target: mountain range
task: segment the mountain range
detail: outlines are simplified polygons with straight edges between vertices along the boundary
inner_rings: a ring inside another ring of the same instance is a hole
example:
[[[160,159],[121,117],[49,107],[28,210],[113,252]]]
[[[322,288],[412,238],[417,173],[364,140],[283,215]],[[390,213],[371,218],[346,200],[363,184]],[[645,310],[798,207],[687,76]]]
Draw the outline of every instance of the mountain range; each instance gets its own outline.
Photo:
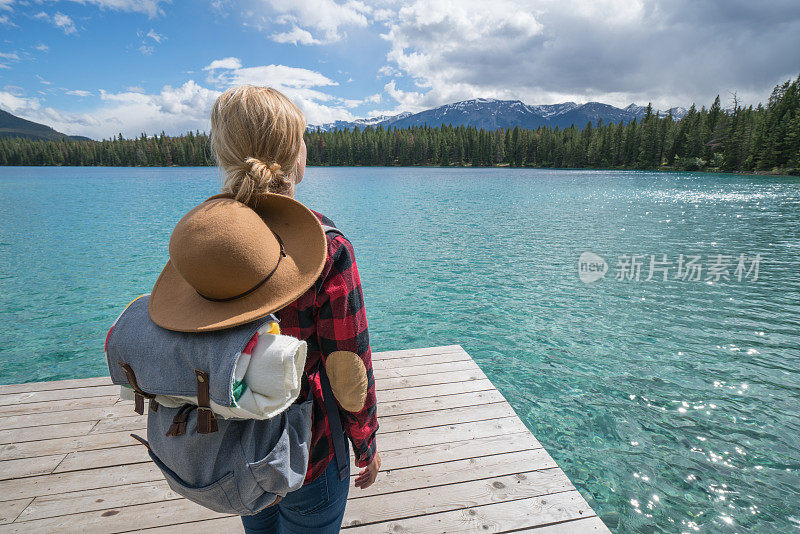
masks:
[[[68,138],[79,140],[87,140],[90,138],[79,136],[70,136],[57,131],[48,126],[21,118],[0,109],[0,137],[20,137],[32,139],[49,140],[55,140]]]
[[[573,125],[580,129],[590,122],[595,126],[601,118],[604,123],[626,123],[645,116],[647,107],[632,104],[622,109],[598,102],[579,104],[572,102],[549,105],[528,105],[518,100],[502,100],[479,98],[445,105],[416,113],[405,112],[390,116],[385,115],[348,121],[339,121],[318,125],[309,125],[308,129],[326,131],[336,129],[347,129],[383,126],[383,127],[406,128],[417,126],[466,125],[489,130],[515,128],[535,129],[540,126],[566,128]],[[22,137],[32,139],[54,140],[67,138],[85,140],[89,138],[63,134],[48,126],[21,118],[0,109],[0,137]],[[662,116],[671,111],[675,119],[681,119],[686,113],[686,108],[673,108],[665,112],[661,111]]]
[[[518,100],[503,100],[480,98],[445,105],[416,113],[403,112],[397,115],[357,119],[353,121],[339,121],[318,125],[309,125],[309,129],[325,131],[336,129],[352,129],[356,127],[363,129],[369,126],[378,126],[400,128],[428,125],[434,127],[443,125],[462,126],[473,126],[479,129],[492,130],[514,128],[534,129],[541,126],[566,128],[572,125],[581,129],[590,122],[595,126],[601,118],[605,124],[611,123],[630,122],[645,116],[647,107],[632,104],[624,108],[620,108],[597,102],[578,104],[571,102],[549,105],[528,105]],[[688,111],[684,108],[678,107],[658,112],[663,116],[671,111],[675,119],[681,119]]]

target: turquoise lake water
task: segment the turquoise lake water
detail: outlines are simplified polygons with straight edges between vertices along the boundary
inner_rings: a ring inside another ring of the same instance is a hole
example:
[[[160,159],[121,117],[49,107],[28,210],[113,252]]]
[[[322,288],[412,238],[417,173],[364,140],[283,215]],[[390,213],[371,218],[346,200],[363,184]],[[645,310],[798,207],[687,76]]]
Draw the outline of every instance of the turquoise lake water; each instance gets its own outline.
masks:
[[[618,532],[785,532],[800,529],[800,180],[794,178],[603,171],[393,168],[310,168],[298,189],[298,199],[330,217],[354,243],[374,351],[461,343],[612,529]],[[170,229],[189,208],[218,191],[219,175],[214,168],[0,168],[0,384],[106,375],[102,340],[112,320],[133,297],[149,291],[166,260]],[[588,285],[578,277],[578,257],[588,250],[604,258],[610,268],[603,279]],[[680,254],[702,266],[699,280],[676,278]],[[638,282],[625,260],[635,253],[642,265]],[[662,268],[647,282],[652,254]]]

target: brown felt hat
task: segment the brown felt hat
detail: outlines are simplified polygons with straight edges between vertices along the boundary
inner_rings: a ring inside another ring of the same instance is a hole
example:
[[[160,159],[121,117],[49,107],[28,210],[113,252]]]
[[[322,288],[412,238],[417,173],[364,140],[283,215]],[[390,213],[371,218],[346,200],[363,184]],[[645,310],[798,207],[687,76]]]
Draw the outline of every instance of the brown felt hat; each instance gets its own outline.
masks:
[[[325,234],[317,217],[301,203],[285,195],[267,194],[256,196],[246,205],[233,199],[233,195],[223,193],[211,197],[191,210],[178,222],[171,235],[169,246],[169,259],[153,288],[149,302],[149,316],[159,326],[173,331],[198,332],[218,330],[246,323],[275,312],[297,299],[313,285],[323,270],[327,250]]]

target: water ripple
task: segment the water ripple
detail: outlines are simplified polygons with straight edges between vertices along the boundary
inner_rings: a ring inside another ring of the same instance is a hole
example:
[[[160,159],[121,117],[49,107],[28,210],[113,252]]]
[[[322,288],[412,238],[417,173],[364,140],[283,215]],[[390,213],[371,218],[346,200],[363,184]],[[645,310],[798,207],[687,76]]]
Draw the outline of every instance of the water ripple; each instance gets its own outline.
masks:
[[[787,532],[800,527],[800,333],[800,209],[800,181],[794,178],[640,172],[485,169],[430,169],[310,168],[298,191],[300,200],[331,217],[353,241],[362,278],[373,351],[457,343],[465,347],[612,529],[619,532]],[[218,176],[213,169],[4,169],[0,169],[0,291],[4,297],[0,313],[0,383],[99,375],[106,371],[101,347],[108,324],[132,296],[149,291],[166,259],[170,229],[185,211],[217,190]],[[621,281],[612,277],[586,286],[577,277],[577,257],[587,249],[600,254],[614,270],[620,254],[649,254],[763,255],[758,282]]]

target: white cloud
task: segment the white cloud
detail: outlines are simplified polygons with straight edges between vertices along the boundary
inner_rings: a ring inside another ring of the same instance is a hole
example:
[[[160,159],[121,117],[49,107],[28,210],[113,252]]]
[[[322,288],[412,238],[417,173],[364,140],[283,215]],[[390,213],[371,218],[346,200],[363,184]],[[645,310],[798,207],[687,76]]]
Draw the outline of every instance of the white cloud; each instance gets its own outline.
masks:
[[[308,69],[271,64],[263,66],[227,68],[220,72],[216,71],[216,76],[212,81],[217,84],[230,85],[250,84],[254,85],[281,86],[306,89],[314,87],[339,85],[320,73]]]
[[[314,38],[309,31],[302,29],[295,25],[292,28],[289,32],[275,33],[269,37],[274,41],[280,43],[302,44],[303,45],[320,44],[320,41]]]
[[[3,10],[12,11],[12,4],[16,1],[14,0],[0,0],[0,10]]]
[[[74,34],[77,33],[77,29],[72,19],[67,15],[57,11],[52,17],[44,12],[39,12],[33,17],[40,20],[44,20],[49,22],[58,28],[62,29],[66,35]]]
[[[49,125],[57,130],[68,134],[88,136],[97,139],[110,137],[121,131],[126,137],[137,136],[142,132],[155,133],[162,130],[175,134],[197,129],[208,130],[208,118],[211,105],[219,92],[203,88],[191,80],[178,87],[165,86],[158,94],[147,94],[135,92],[112,93],[101,91],[99,106],[88,113],[71,113],[45,106],[40,98],[29,98],[6,89],[0,92],[0,107],[24,118]],[[82,96],[91,95],[88,91],[75,90],[67,93]]]
[[[262,0],[276,14],[280,17],[265,17],[265,23],[260,26],[273,31],[273,23],[292,25],[291,29],[285,32],[277,31],[269,36],[274,40],[281,43],[290,42],[297,44],[325,44],[341,40],[346,35],[345,28],[366,27],[368,24],[368,15],[373,11],[372,7],[361,1],[355,0],[347,0],[341,3],[331,0],[308,0],[300,2],[293,0]]]
[[[0,58],[6,59],[8,60],[19,61],[20,59],[19,55],[15,52],[11,52],[9,53],[0,53]]]
[[[145,14],[152,18],[165,14],[161,8],[162,0],[68,0],[77,4],[95,6],[101,9]],[[77,29],[69,16],[59,13],[51,17],[46,12],[40,12],[33,16],[35,18],[49,21],[69,34],[76,33]],[[0,0],[0,10],[14,11],[12,7],[16,0]],[[0,19],[0,24],[15,27],[17,26],[4,14]],[[41,4],[43,0],[37,0],[35,4]],[[29,4],[34,2],[23,2],[23,5]]]
[[[208,71],[218,69],[238,69],[242,67],[241,61],[237,58],[233,57],[228,57],[221,59],[212,61],[209,65],[202,69]]]
[[[54,25],[62,29],[67,35],[72,34],[78,32],[72,19],[67,15],[58,12],[52,17],[52,21]]]
[[[800,3],[790,0],[757,3],[741,1],[643,0],[497,0],[487,3],[476,0],[415,0],[389,13],[384,36],[390,45],[386,66],[378,73],[405,79],[386,86],[386,93],[398,100],[398,108],[417,110],[468,98],[483,97],[521,99],[531,104],[596,100],[618,105],[651,101],[659,107],[709,103],[717,93],[735,90],[750,103],[765,99],[774,84],[797,75],[797,60],[790,54],[775,54],[774,50],[791,50],[800,47]]]
[[[122,92],[99,91],[99,101],[97,106],[89,112],[81,113],[68,112],[45,106],[41,98],[28,98],[17,89],[8,87],[0,93],[0,107],[24,118],[49,125],[59,131],[73,135],[83,135],[98,139],[113,136],[120,132],[126,137],[137,136],[142,132],[155,133],[163,130],[170,134],[178,134],[193,130],[208,130],[211,105],[221,90],[203,87],[192,79],[177,87],[164,86],[159,93],[149,94],[136,86]],[[346,108],[344,100],[317,90],[307,84],[319,83],[325,85],[336,84],[320,74],[307,71],[296,87],[275,83],[270,84],[293,100],[303,112],[309,123],[321,123],[336,120],[351,120],[355,118]],[[265,67],[253,67],[241,73],[228,73],[232,78],[254,81],[259,80],[258,73],[264,73],[274,82],[284,73],[302,74],[303,69],[272,65]],[[84,97],[93,95],[89,91],[69,90],[67,94]]]
[[[497,94],[507,87],[513,91],[520,88],[507,85],[508,74],[519,68],[525,57],[542,42],[542,26],[532,8],[522,3],[505,0],[496,0],[490,4],[477,0],[420,0],[399,9],[389,23],[389,31],[382,36],[391,43],[387,58],[390,63],[378,72],[385,75],[397,75],[398,71],[407,74],[421,91],[401,90],[393,79],[384,88],[403,110],[416,111],[456,100],[481,96],[502,96]]]
[[[35,48],[35,49],[43,52],[47,52],[49,51],[49,47],[45,44],[43,43],[39,43]]]
[[[40,99],[24,97],[7,92],[0,92],[0,106],[24,118],[49,125],[57,130],[68,134],[88,136],[97,139],[110,137],[121,131],[125,137],[138,136],[141,132],[156,133],[163,130],[171,134],[177,134],[196,129],[208,130],[211,105],[219,92],[199,86],[196,82],[190,80],[178,87],[164,86],[159,93],[149,94],[134,92],[112,93],[100,90],[100,105],[88,113],[73,113],[46,107]]]
[[[139,39],[141,44],[137,49],[142,55],[149,56],[153,54],[155,50],[155,46],[153,43],[159,44],[161,41],[166,39],[166,37],[156,32],[152,28],[146,33],[141,30],[137,30],[136,34]]]
[[[148,37],[155,41],[155,42],[159,43],[166,38],[164,35],[158,34],[152,27],[146,35],[146,37]]]
[[[93,5],[103,9],[118,11],[130,12],[146,14],[151,18],[165,14],[160,6],[163,2],[160,0],[70,0],[83,5]]]
[[[39,100],[34,98],[33,99],[14,94],[8,91],[0,91],[0,108],[7,110],[12,113],[15,114],[25,110],[34,110],[39,108],[40,106]]]
[[[308,123],[316,124],[338,120],[351,120],[355,118],[348,108],[352,101],[334,96],[319,89],[339,85],[335,81],[318,72],[307,69],[276,64],[244,68],[239,58],[229,57],[212,62],[203,69],[210,72],[208,81],[220,89],[231,86],[246,84],[273,87],[286,95],[301,109]]]
[[[396,68],[390,65],[384,65],[378,69],[378,73],[383,76],[394,77],[402,76],[402,72]]]
[[[142,87],[129,87],[126,91],[114,92],[100,90],[97,104],[90,112],[74,113],[47,107],[43,99],[26,97],[21,89],[7,87],[0,95],[0,106],[24,118],[49,125],[67,134],[88,136],[97,139],[113,136],[121,131],[125,137],[136,136],[142,132],[155,133],[163,130],[170,134],[177,134],[196,129],[208,131],[211,105],[222,90],[231,85],[249,84],[271,86],[287,95],[301,110],[309,123],[316,124],[340,120],[352,120],[356,118],[349,109],[365,103],[376,103],[380,101],[381,94],[371,95],[361,100],[344,99],[325,92],[325,88],[337,86],[337,82],[316,71],[276,64],[250,67],[244,67],[238,58],[229,57],[212,61],[205,68],[213,88],[203,87],[192,79],[177,87],[166,85],[157,93],[147,93]],[[86,98],[96,95],[88,90],[64,90],[68,95]]]

